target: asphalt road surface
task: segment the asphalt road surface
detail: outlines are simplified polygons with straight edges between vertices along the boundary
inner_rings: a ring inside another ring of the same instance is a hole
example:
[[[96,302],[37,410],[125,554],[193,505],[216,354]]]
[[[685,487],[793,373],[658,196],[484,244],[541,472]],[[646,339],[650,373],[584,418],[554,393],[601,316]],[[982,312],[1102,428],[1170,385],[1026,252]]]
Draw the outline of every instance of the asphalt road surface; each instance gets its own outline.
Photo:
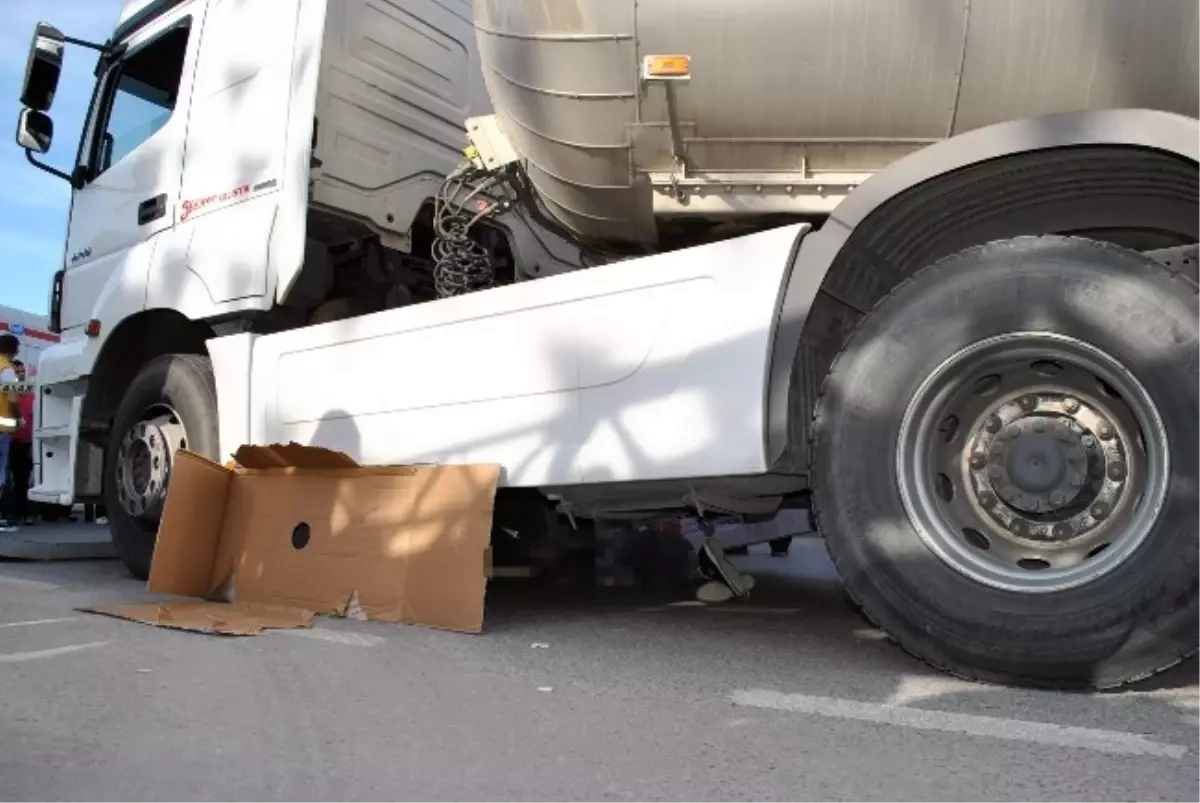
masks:
[[[366,799],[825,800],[1198,800],[1197,664],[1193,661],[1148,685],[1106,695],[1068,695],[973,685],[939,676],[907,657],[845,607],[815,549],[801,542],[787,561],[756,555],[742,560],[761,580],[752,602],[700,608],[613,594],[554,596],[516,586],[492,588],[485,635],[471,636],[371,623],[320,619],[315,629],[235,639],[172,631],[77,612],[77,606],[146,598],[115,561],[0,563],[0,799],[79,800]]]

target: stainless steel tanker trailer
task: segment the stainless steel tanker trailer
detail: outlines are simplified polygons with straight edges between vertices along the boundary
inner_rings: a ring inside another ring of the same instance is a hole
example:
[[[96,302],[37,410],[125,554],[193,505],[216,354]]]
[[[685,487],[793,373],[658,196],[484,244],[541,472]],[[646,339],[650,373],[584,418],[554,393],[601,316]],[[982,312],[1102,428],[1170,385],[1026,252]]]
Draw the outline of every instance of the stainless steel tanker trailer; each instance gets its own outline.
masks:
[[[141,142],[84,144],[76,170],[67,263],[56,280],[54,310],[64,341],[43,355],[38,500],[106,499],[116,543],[134,573],[147,571],[175,443],[217,458],[241,443],[302,442],[342,449],[361,462],[476,461],[503,465],[502,500],[528,524],[550,503],[573,521],[680,513],[764,517],[808,506],[852,597],[903,648],[941,669],[971,678],[1046,686],[1113,687],[1170,667],[1197,651],[1198,202],[1197,5],[1190,0],[477,0],[286,0],[238,4],[132,1],[101,56],[100,81],[141,52],[135,44],[172,38],[179,69],[157,69],[168,120]],[[117,244],[100,191],[108,175],[129,181],[149,152],[179,155],[148,219]],[[49,99],[27,80],[19,139],[34,158],[49,148]],[[62,35],[40,27],[31,64],[61,60]],[[177,33],[184,19],[208,13],[199,43]],[[103,91],[91,127],[105,125]],[[137,247],[157,236],[152,257]]]
[[[765,328],[773,331],[765,378],[763,442],[769,475],[806,478],[821,531],[853,597],[904,646],[934,664],[969,676],[1111,685],[1174,663],[1196,649],[1196,441],[1197,11],[1195,3],[1079,2],[928,2],[600,0],[591,3],[479,2],[474,9],[481,64],[495,114],[469,126],[486,167],[513,164],[551,219],[593,247],[656,253],[801,220],[813,228],[800,239]]]

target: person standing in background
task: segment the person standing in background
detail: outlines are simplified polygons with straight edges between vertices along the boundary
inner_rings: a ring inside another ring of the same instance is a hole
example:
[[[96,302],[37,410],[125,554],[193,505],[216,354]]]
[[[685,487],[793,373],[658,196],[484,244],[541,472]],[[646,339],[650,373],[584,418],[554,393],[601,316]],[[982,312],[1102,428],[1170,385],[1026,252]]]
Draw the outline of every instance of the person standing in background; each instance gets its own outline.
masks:
[[[34,393],[23,393],[18,396],[18,412],[19,424],[11,439],[8,464],[11,488],[7,489],[7,501],[6,518],[13,525],[32,523],[27,495],[31,482],[33,465],[32,454],[32,433]],[[13,366],[19,382],[27,381],[27,373],[24,364],[19,360],[13,360]]]
[[[2,498],[8,484],[9,466],[9,454],[13,435],[19,427],[19,407],[16,393],[0,389],[0,498]],[[19,342],[16,336],[8,332],[0,336],[0,386],[17,383],[19,379],[14,365],[19,349]],[[12,532],[16,529],[7,519],[0,517],[0,532]]]

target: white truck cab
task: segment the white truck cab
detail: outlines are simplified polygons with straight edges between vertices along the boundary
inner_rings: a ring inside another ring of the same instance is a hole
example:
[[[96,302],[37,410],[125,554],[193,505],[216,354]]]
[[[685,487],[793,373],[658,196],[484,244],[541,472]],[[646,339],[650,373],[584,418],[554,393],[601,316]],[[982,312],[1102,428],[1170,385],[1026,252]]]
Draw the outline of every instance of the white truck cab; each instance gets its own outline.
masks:
[[[40,26],[31,55],[21,134],[32,153],[48,149],[53,131],[48,115],[64,44],[99,49],[96,88],[73,170],[63,172],[74,187],[64,266],[55,279],[52,319],[64,342],[44,360],[46,390],[40,444],[50,454],[33,497],[58,502],[98,495],[99,457],[87,437],[91,404],[104,394],[102,416],[111,414],[122,390],[164,337],[183,352],[203,352],[203,342],[216,331],[238,330],[248,315],[268,312],[288,296],[325,295],[325,287],[297,288],[309,234],[324,227],[332,244],[351,248],[364,231],[402,251],[421,207],[460,159],[463,120],[486,103],[475,62],[469,2],[454,0],[377,5],[357,0],[234,3],[217,0],[132,0],[123,7],[110,40],[102,45],[68,40],[48,25]],[[110,359],[125,375],[88,394],[80,383]]]

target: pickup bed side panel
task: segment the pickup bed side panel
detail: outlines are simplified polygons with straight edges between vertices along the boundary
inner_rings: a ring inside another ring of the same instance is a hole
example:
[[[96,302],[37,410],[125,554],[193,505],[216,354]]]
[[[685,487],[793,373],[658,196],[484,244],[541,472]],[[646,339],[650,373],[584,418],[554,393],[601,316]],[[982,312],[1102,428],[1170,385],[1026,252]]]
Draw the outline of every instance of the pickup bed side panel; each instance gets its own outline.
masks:
[[[250,436],[255,443],[296,441],[340,449],[363,463],[496,462],[505,467],[504,484],[511,486],[567,485],[761,473],[766,467],[763,432],[765,391],[777,299],[794,245],[809,227],[793,225],[727,241],[255,339],[252,349]]]

